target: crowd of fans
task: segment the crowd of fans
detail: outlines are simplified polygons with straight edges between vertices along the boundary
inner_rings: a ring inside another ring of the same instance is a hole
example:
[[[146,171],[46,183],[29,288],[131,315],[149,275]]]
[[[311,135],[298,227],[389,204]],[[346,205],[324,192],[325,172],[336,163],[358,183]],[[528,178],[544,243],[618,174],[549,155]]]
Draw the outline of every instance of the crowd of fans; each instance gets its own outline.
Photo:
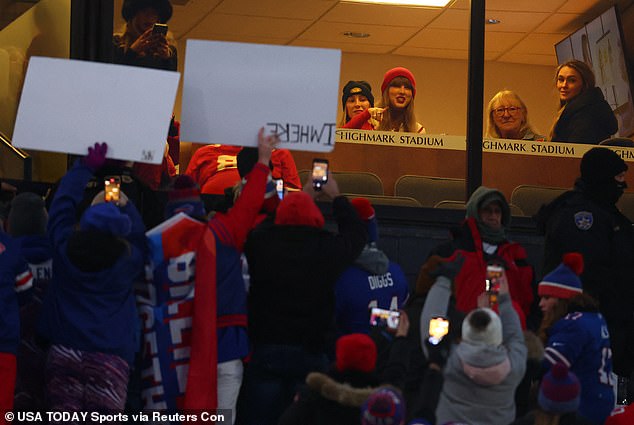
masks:
[[[623,190],[626,165],[613,151],[600,147],[591,149],[581,161],[581,173],[575,188],[543,208],[539,215],[545,234],[545,275],[537,280],[523,247],[508,238],[510,208],[502,192],[482,186],[468,200],[465,220],[452,230],[452,239],[435,247],[424,261],[412,291],[400,267],[379,248],[379,228],[375,210],[367,199],[341,197],[334,175],[316,188],[309,177],[301,191],[287,191],[281,200],[271,177],[277,137],[260,132],[258,148],[242,148],[236,157],[241,178],[229,209],[206,211],[196,180],[185,173],[171,179],[163,201],[163,221],[145,220],[134,199],[122,189],[116,202],[109,200],[89,182],[105,170],[126,166],[106,159],[107,145],[97,144],[67,172],[51,196],[49,208],[40,196],[3,185],[11,200],[4,213],[1,237],[2,317],[1,340],[2,409],[115,412],[152,410],[229,409],[236,424],[406,423],[492,425],[559,423],[596,425],[627,423],[634,340],[632,291],[626,283],[634,239],[631,225],[614,206]],[[336,230],[328,230],[318,201],[331,203]]]
[[[511,208],[501,191],[481,186],[469,197],[464,220],[424,259],[415,285],[409,285],[402,269],[380,249],[378,219],[370,200],[342,196],[332,174],[325,183],[300,182],[291,152],[276,148],[278,136],[259,133],[257,148],[210,145],[197,150],[185,171],[178,175],[179,123],[172,118],[162,166],[145,166],[106,160],[108,146],[97,143],[67,172],[46,200],[2,182],[0,255],[0,411],[133,412],[156,410],[167,412],[228,409],[236,424],[434,424],[507,425],[513,424],[614,425],[634,423],[634,410],[628,406],[634,362],[634,235],[631,222],[614,206],[625,189],[626,164],[614,151],[594,147],[583,158],[575,187],[541,209],[536,218],[545,237],[544,276],[538,279],[522,245],[509,239]],[[426,132],[414,114],[415,76],[406,68],[398,67],[386,71],[376,108],[370,83],[352,80],[343,87],[341,127],[385,131]],[[548,140],[597,144],[617,131],[615,120],[586,64],[573,60],[556,69],[560,106]],[[113,38],[116,62],[131,65],[175,70],[177,49],[153,24],[167,23],[173,13],[169,0],[124,0],[125,30]],[[527,107],[516,93],[504,89],[489,101],[487,137],[545,141],[529,123]],[[114,176],[121,184],[117,199],[107,199],[101,182]],[[327,226],[321,207],[330,202],[334,226]],[[277,178],[283,180],[283,198],[278,196]]]

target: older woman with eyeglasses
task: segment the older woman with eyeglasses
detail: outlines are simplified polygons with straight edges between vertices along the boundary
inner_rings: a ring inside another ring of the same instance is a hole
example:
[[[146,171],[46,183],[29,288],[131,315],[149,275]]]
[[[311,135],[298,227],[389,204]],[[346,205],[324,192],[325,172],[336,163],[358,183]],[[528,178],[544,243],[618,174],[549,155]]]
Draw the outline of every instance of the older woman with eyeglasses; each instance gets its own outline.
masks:
[[[486,137],[493,138],[511,139],[532,140],[545,140],[544,136],[537,134],[528,121],[528,112],[526,106],[519,96],[515,92],[508,90],[502,90],[492,97],[488,105],[488,117],[487,122]]]

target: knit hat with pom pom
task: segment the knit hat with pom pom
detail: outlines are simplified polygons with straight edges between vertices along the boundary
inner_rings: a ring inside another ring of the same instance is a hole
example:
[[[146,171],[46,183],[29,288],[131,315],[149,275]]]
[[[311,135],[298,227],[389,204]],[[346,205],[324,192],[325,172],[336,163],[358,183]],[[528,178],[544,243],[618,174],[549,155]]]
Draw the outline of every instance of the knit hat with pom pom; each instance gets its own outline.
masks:
[[[553,365],[548,373],[543,378],[540,387],[538,398],[538,403],[543,410],[550,413],[559,414],[563,414],[569,412],[574,412],[579,408],[581,384],[575,374],[569,371],[568,367],[562,363],[558,362]]]
[[[550,273],[545,276],[539,284],[538,289],[539,296],[549,296],[564,299],[569,299],[583,292],[582,283],[579,276],[583,271],[583,256],[579,253],[568,253],[564,255],[562,263]]]

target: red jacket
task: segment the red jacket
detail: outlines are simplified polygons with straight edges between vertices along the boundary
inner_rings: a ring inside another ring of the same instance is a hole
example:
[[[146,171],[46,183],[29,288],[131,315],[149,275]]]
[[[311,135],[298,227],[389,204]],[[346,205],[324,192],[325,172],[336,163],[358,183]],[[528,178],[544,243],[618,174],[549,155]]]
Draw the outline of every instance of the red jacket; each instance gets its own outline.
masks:
[[[485,289],[486,270],[487,264],[482,246],[482,240],[473,217],[465,220],[463,228],[465,232],[460,240],[454,241],[454,254],[461,253],[464,257],[464,262],[461,270],[454,280],[456,308],[462,312],[467,313],[477,307],[477,298]],[[533,269],[527,262],[527,253],[519,243],[507,241],[499,244],[495,256],[502,259],[506,264],[506,273],[512,300],[518,304],[525,315],[529,315],[534,297],[532,285],[533,281]],[[470,237],[472,241],[472,246],[466,239]]]
[[[240,179],[237,167],[237,156],[242,148],[241,146],[220,145],[215,144],[202,147],[196,150],[190,161],[185,174],[189,175],[201,186],[201,193],[223,195],[226,188],[234,186]],[[271,161],[273,165],[272,178],[283,178],[286,189],[299,191],[302,187],[293,157],[289,151],[284,149],[275,149],[272,154]]]

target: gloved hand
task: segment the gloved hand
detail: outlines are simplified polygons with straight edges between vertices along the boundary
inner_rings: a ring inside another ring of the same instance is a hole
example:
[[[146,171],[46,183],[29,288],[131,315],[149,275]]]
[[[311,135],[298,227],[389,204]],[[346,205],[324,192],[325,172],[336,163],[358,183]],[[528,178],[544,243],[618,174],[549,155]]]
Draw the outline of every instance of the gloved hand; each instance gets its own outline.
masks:
[[[427,350],[428,356],[428,363],[432,363],[438,365],[441,369],[446,363],[447,359],[449,355],[449,348],[450,346],[449,335],[445,335],[441,341],[437,344],[432,344],[429,339],[425,340],[425,345]]]
[[[431,277],[435,277],[444,276],[453,281],[457,275],[460,271],[464,262],[464,257],[461,253],[457,253],[453,260],[444,261],[440,263],[437,268],[429,273]]]
[[[93,147],[89,147],[87,156],[83,160],[84,164],[88,167],[94,172],[101,168],[105,163],[106,159],[106,155],[108,147],[105,142],[102,143],[96,142]]]

